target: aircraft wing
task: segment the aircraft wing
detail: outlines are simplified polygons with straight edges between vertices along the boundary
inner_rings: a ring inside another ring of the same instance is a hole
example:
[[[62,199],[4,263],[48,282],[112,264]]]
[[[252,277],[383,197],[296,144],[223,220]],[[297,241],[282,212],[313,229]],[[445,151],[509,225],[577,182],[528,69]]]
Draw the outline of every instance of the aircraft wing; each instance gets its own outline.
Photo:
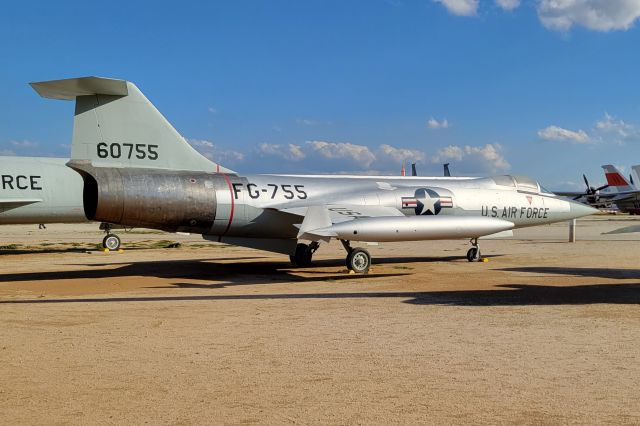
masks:
[[[275,208],[275,210],[285,213],[299,216],[304,218],[299,228],[298,239],[318,240],[318,239],[327,241],[332,237],[336,237],[332,233],[325,230],[333,225],[354,220],[361,220],[365,218],[400,217],[405,215],[396,208],[391,207],[371,205],[331,204],[325,205],[319,205],[289,208],[285,207],[281,208]]]
[[[310,212],[317,210],[319,207],[326,210],[329,218],[330,224],[334,224],[360,218],[392,216],[404,216],[402,212],[395,208],[386,206],[338,204],[325,204],[327,205],[305,207],[283,208],[276,208],[278,211],[304,217]]]
[[[42,199],[0,199],[0,213],[6,211],[31,204],[43,201]]]
[[[614,202],[623,201],[636,196],[640,191],[636,190],[631,190],[633,191],[628,191],[616,193],[609,196],[608,195],[607,201]]]

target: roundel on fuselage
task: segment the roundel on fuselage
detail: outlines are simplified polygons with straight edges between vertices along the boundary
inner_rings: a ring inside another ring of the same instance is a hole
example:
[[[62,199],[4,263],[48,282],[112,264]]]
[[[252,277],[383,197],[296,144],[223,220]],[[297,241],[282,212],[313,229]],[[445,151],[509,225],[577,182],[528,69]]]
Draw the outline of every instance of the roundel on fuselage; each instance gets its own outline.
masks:
[[[421,188],[416,190],[414,195],[416,199],[416,204],[415,211],[416,215],[436,215],[440,213],[442,207],[439,194],[435,191],[431,189],[425,188]]]

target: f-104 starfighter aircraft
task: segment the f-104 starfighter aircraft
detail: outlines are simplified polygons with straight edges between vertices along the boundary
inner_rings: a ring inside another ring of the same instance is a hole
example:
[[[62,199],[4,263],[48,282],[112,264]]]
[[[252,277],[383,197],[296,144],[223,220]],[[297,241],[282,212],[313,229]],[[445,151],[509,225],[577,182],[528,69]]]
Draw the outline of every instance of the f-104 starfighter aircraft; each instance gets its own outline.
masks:
[[[346,265],[355,272],[366,273],[371,265],[371,256],[365,249],[352,247],[352,242],[379,242],[469,238],[472,245],[467,254],[468,261],[478,261],[481,257],[477,239],[517,228],[568,220],[592,214],[596,209],[543,192],[536,181],[520,176],[500,176],[481,178],[294,175],[242,175],[211,162],[194,150],[138,89],[133,83],[122,80],[92,77],[30,83],[42,97],[76,101],[70,166],[83,176],[83,209],[88,219],[123,225],[202,234],[205,239],[287,254],[299,266],[310,265],[313,254],[323,242],[339,238],[347,252]]]

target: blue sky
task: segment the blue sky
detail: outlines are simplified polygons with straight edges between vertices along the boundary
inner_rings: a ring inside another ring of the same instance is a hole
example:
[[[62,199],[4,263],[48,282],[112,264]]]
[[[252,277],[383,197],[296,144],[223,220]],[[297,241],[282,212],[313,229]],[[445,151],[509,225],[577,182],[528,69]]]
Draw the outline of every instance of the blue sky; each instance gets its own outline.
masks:
[[[91,75],[128,79],[136,84],[184,136],[208,156],[240,172],[312,172],[399,173],[401,162],[417,161],[420,174],[441,174],[441,162],[450,162],[454,175],[514,173],[531,175],[552,188],[580,188],[583,171],[595,183],[603,181],[600,165],[610,163],[626,167],[640,163],[640,36],[637,19],[640,15],[640,0],[389,0],[180,2],[12,2],[4,5],[0,18],[0,154],[68,156],[74,104],[40,99],[27,82]]]

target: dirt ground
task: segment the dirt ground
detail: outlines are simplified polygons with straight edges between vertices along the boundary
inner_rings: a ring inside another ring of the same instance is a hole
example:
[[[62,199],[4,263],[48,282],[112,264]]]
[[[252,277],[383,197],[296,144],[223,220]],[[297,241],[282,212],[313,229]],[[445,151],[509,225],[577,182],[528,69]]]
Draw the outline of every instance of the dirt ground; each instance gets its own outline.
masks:
[[[640,234],[601,234],[622,227],[640,223],[630,218],[604,217],[578,221],[578,243],[567,244],[567,224],[521,230],[512,239],[482,241],[482,250],[488,263],[468,263],[464,257],[469,244],[464,241],[397,243],[369,247],[375,261],[370,275],[347,275],[342,247],[335,243],[319,248],[314,267],[293,269],[284,256],[205,242],[199,236],[142,231],[123,233],[124,253],[104,253],[94,249],[102,237],[96,225],[49,225],[45,231],[33,226],[4,226],[0,228],[0,424],[410,424],[415,423],[640,424],[640,270],[638,266]]]

